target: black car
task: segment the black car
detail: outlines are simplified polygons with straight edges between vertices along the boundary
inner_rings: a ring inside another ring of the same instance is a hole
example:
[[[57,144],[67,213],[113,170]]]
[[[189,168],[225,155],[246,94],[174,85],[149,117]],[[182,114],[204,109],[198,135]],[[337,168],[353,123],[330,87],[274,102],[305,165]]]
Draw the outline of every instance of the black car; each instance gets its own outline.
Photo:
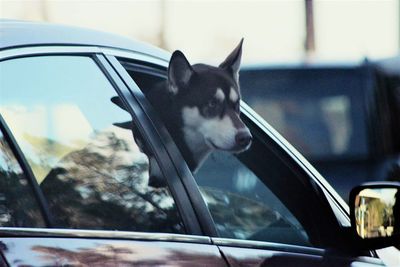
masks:
[[[196,173],[191,172],[161,120],[142,92],[155,83],[165,79],[170,54],[156,48],[114,35],[65,26],[13,21],[0,21],[0,189],[0,266],[312,266],[382,266],[377,249],[399,244],[399,183],[365,185],[354,189],[350,199],[351,209],[315,169],[272,128],[245,103],[241,103],[242,119],[250,129],[254,139],[250,149],[240,154],[213,153]],[[157,165],[166,186],[149,186],[149,162],[153,166]],[[117,96],[124,101],[127,112],[110,101]],[[120,128],[119,122],[133,121],[132,129]]]
[[[400,181],[400,70],[400,58],[394,58],[389,60],[375,61],[366,60],[360,63],[322,63],[248,66],[241,69],[241,81],[243,98],[253,108],[301,152],[334,187],[344,199],[353,187],[363,182],[382,180],[393,180]]]

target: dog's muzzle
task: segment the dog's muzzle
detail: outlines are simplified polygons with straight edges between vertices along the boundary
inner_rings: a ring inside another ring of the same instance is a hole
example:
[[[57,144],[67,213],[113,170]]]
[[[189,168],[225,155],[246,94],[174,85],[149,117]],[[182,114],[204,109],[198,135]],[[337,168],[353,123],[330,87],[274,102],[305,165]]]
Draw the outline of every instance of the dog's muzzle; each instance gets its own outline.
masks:
[[[250,132],[246,127],[245,129],[243,129],[239,130],[235,137],[236,146],[238,150],[245,150],[249,148],[252,142],[252,136]]]

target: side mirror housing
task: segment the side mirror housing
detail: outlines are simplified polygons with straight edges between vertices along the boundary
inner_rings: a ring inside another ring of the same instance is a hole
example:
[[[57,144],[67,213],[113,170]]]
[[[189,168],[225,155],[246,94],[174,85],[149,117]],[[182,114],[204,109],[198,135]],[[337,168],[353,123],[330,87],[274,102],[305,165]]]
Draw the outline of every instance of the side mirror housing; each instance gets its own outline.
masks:
[[[351,221],[351,230],[356,246],[365,249],[377,249],[392,246],[400,245],[400,183],[394,182],[380,182],[378,183],[366,183],[352,189],[349,201]]]

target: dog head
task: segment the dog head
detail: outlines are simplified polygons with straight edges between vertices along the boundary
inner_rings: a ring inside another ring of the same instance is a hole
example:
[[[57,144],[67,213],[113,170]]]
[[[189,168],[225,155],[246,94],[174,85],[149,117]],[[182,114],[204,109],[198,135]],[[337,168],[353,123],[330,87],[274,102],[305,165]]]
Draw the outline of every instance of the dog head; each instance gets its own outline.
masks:
[[[168,89],[174,97],[174,104],[179,105],[182,117],[184,138],[187,144],[192,151],[201,150],[204,152],[204,146],[208,151],[217,150],[222,150],[232,152],[242,152],[250,147],[252,139],[249,129],[245,125],[240,118],[240,105],[239,70],[241,59],[243,38],[239,44],[218,67],[202,64],[191,65],[181,51],[175,51],[171,58],[168,70]]]

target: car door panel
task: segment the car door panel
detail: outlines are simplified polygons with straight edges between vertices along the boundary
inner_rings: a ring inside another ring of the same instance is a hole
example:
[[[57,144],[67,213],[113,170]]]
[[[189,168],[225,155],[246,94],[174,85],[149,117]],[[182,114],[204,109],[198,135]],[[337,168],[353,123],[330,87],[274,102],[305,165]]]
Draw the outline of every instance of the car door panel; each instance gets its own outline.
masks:
[[[45,236],[27,237],[22,238],[18,237],[4,237],[0,238],[0,248],[9,266],[19,266],[23,265],[36,266],[227,266],[216,246],[210,244],[202,243],[176,242],[178,240],[188,240],[194,242],[196,238],[182,236],[169,239],[165,234],[149,234],[147,237],[154,240],[146,240],[146,234],[142,234],[142,240],[118,238],[103,238],[99,233],[98,238],[90,237],[49,237]],[[208,238],[199,238],[199,242],[203,242]]]
[[[291,266],[304,267],[312,266],[315,267],[326,267],[330,266],[335,267],[350,267],[358,266],[362,267],[377,266],[385,266],[381,260],[368,257],[352,257],[344,255],[338,255],[335,253],[327,252],[321,255],[303,252],[290,252],[281,250],[263,249],[238,247],[220,246],[219,249],[231,267],[236,267],[234,266],[275,267]]]
[[[310,255],[293,253],[276,251],[260,249],[244,248],[222,246],[220,249],[230,265],[231,267],[238,266],[276,266],[274,267],[283,266],[315,266],[313,267],[322,266],[322,261],[321,256]]]

